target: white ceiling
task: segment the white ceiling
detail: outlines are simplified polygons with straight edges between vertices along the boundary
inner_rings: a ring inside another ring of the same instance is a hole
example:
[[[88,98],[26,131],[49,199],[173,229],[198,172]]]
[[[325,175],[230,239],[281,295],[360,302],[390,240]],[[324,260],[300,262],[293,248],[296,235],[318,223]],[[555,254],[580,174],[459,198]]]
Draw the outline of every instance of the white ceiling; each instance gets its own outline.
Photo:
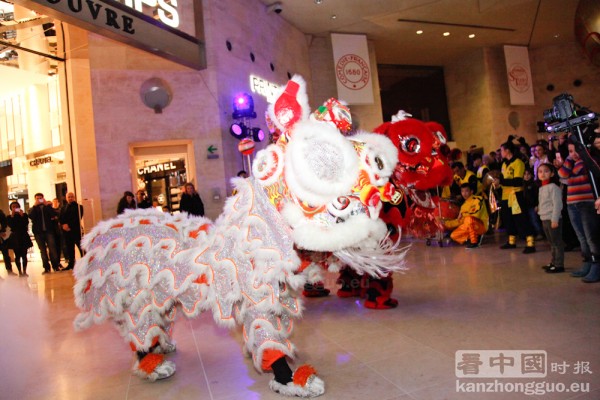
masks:
[[[321,37],[327,36],[331,33],[348,33],[365,34],[374,44],[379,64],[388,64],[443,66],[475,48],[499,46],[506,44],[529,46],[533,48],[574,40],[574,16],[579,0],[322,0],[320,5],[314,0],[280,0],[282,11],[278,16],[283,18],[304,33]],[[398,20],[427,21],[431,23],[399,22]],[[266,5],[274,4],[275,0],[260,0]],[[417,35],[416,30],[423,30],[423,34]],[[475,34],[475,38],[469,39],[468,34]],[[443,32],[450,32],[449,36],[443,37]]]

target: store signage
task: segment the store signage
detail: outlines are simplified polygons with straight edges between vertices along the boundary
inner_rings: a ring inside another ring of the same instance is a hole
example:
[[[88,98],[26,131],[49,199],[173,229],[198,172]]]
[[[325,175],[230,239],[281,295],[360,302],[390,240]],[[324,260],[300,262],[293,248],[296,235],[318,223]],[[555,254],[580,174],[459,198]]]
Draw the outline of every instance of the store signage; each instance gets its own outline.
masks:
[[[273,103],[275,99],[275,95],[279,87],[277,84],[268,81],[264,79],[254,75],[250,75],[250,88],[253,93],[256,93],[265,97],[269,103]]]
[[[173,171],[177,170],[182,169],[182,165],[178,165],[182,162],[169,162],[165,163],[161,163],[153,165],[146,166],[137,170],[138,175],[144,175],[158,172]]]
[[[196,69],[206,69],[204,43],[193,37],[172,27],[179,24],[179,16],[175,7],[176,0],[124,0],[134,6],[129,7],[114,0],[14,0],[14,3],[46,15],[72,24],[127,44],[150,52],[171,60]],[[142,7],[142,3],[147,4],[156,4],[159,8],[158,13],[159,19],[170,21],[163,24],[137,10]]]
[[[42,165],[52,163],[52,158],[51,156],[48,156],[44,157],[36,158],[30,161],[29,164],[31,167],[35,167],[42,166]]]
[[[179,14],[177,8],[177,0],[123,0],[122,3],[129,7],[143,13],[143,6],[145,6],[156,9],[156,13],[160,21],[169,26],[175,28],[179,27]]]

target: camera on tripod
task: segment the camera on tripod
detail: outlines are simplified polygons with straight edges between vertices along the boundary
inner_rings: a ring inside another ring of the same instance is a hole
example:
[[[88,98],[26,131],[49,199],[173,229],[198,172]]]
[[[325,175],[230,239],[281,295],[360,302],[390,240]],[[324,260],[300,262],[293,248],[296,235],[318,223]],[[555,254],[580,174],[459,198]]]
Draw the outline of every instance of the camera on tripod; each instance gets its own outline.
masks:
[[[568,139],[570,143],[575,146],[575,150],[579,155],[587,168],[595,199],[599,197],[598,186],[600,182],[596,181],[596,176],[600,176],[600,167],[592,157],[589,150],[592,146],[594,136],[593,131],[596,126],[595,122],[598,118],[596,114],[588,109],[580,106],[573,101],[573,97],[567,93],[563,93],[553,99],[553,108],[544,111],[544,117],[547,133],[562,132],[569,132]]]
[[[572,131],[574,127],[584,124],[592,123],[597,119],[597,115],[593,112],[576,104],[573,99],[572,95],[565,93],[553,98],[553,107],[544,111],[544,120],[547,133]]]

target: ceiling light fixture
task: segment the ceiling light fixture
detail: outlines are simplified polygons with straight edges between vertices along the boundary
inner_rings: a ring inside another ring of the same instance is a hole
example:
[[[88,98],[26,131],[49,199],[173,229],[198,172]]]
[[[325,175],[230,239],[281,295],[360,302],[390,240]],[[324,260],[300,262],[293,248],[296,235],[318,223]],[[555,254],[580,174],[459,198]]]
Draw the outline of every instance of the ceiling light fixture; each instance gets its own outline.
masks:
[[[332,16],[331,14],[331,19],[337,19],[337,15],[333,14]]]
[[[320,5],[321,4],[323,0],[314,0],[315,4]]]
[[[450,32],[444,32],[443,35],[444,36],[446,37],[450,35]]]
[[[419,35],[423,34],[423,30],[418,30],[417,29],[416,34]]]
[[[470,34],[468,37],[472,39],[473,38],[475,37],[475,34]]]

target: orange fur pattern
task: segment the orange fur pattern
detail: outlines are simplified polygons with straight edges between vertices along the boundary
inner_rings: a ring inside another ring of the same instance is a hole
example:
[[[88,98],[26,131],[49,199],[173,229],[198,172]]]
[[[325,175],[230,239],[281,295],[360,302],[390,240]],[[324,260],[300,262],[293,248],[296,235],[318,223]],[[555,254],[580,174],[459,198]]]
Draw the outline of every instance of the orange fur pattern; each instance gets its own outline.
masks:
[[[265,349],[263,353],[263,357],[261,366],[264,371],[271,371],[271,365],[276,361],[281,358],[285,356],[286,355],[282,352],[278,350],[274,349]]]
[[[138,368],[144,372],[149,375],[163,362],[164,358],[164,354],[158,354],[150,353],[145,356],[139,363],[139,367]]]
[[[317,374],[317,371],[310,365],[302,365],[294,372],[293,377],[293,383],[300,386],[305,386],[310,376]]]

